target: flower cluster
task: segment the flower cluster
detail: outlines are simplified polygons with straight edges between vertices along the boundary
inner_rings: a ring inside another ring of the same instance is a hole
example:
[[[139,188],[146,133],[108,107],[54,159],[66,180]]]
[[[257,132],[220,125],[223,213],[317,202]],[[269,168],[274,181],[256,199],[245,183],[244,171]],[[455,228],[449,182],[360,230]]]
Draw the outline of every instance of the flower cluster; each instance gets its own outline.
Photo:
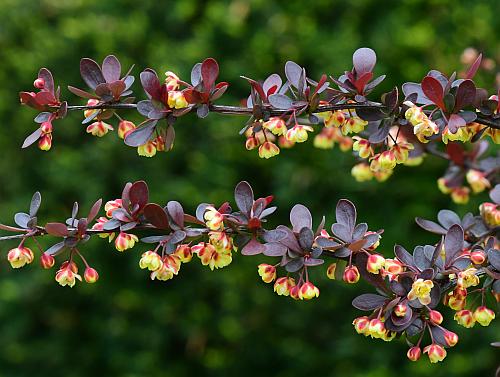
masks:
[[[357,160],[351,171],[354,178],[360,182],[376,179],[381,182],[387,180],[398,165],[418,166],[428,154],[448,160],[450,165],[445,174],[438,182],[439,188],[457,203],[467,203],[470,192],[476,193],[493,188],[498,181],[498,166],[486,152],[490,143],[500,143],[500,104],[498,93],[488,95],[487,91],[477,87],[473,79],[481,63],[482,55],[477,55],[460,79],[454,74],[449,77],[433,69],[418,83],[406,83],[381,96],[380,102],[372,102],[367,96],[384,80],[385,76],[374,77],[377,55],[370,48],[360,48],[353,53],[353,68],[337,78],[323,74],[318,81],[308,77],[305,68],[291,61],[285,64],[285,80],[275,72],[261,82],[242,76],[250,84],[251,92],[241,108],[214,104],[225,92],[229,84],[225,82],[216,83],[219,73],[218,63],[210,57],[192,67],[190,83],[181,79],[173,72],[167,71],[162,81],[155,71],[149,68],[140,73],[140,82],[148,99],[134,103],[131,88],[135,80],[130,70],[123,75],[119,60],[111,54],[100,65],[91,59],[83,58],[80,63],[80,74],[90,91],[68,86],[69,91],[87,101],[85,106],[69,106],[59,98],[60,90],[54,86],[52,75],[45,67],[41,69],[34,83],[37,92],[20,92],[20,102],[41,112],[34,118],[40,127],[26,139],[23,148],[37,142],[40,149],[49,150],[53,143],[53,120],[64,118],[69,110],[84,110],[86,132],[100,138],[116,128],[119,137],[129,146],[135,147],[139,156],[152,157],[159,152],[172,150],[175,137],[174,124],[178,118],[192,112],[202,119],[212,112],[227,114],[251,115],[240,133],[246,136],[245,147],[249,150],[256,149],[261,158],[268,159],[278,155],[280,151],[305,142],[314,128],[321,128],[314,138],[314,146],[321,149],[331,149],[337,143],[342,151],[352,151]],[[145,119],[138,124],[122,118],[117,112],[135,108]],[[463,145],[474,144],[474,151],[468,151]],[[116,127],[110,121],[114,116],[119,120]]]

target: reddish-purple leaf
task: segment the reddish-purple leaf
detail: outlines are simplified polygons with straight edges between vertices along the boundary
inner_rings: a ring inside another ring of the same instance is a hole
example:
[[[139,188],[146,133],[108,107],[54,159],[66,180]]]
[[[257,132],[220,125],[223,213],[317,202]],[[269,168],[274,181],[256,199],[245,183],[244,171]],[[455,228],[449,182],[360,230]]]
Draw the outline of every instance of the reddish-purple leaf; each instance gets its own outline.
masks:
[[[287,96],[283,94],[273,94],[268,97],[269,102],[274,108],[286,110],[291,108],[293,103],[291,99]]]
[[[48,223],[45,225],[45,229],[47,233],[53,236],[64,237],[68,235],[69,233],[65,224],[61,223]]]
[[[444,234],[446,233],[446,229],[445,229],[436,223],[432,221],[417,217],[416,219],[415,217],[415,222],[422,228],[432,233],[439,234]]]
[[[394,252],[397,258],[403,263],[410,266],[413,266],[413,258],[411,254],[403,247],[399,245],[395,245],[394,250]]]
[[[262,85],[262,88],[265,94],[268,96],[275,93],[280,89],[282,85],[282,81],[281,77],[277,74],[271,74],[264,82]]]
[[[41,68],[38,74],[38,78],[40,78],[44,80],[44,90],[46,90],[54,94],[54,82],[53,77],[51,73],[48,69],[44,68]]]
[[[116,81],[109,84],[108,83],[109,90],[110,88],[111,93],[115,99],[119,99],[120,95],[122,94],[125,89],[125,83],[122,81]]]
[[[148,188],[147,184],[143,181],[138,181],[133,183],[129,191],[129,196],[132,206],[138,205],[142,209],[148,202],[149,196]]]
[[[460,127],[464,127],[467,123],[466,122],[460,115],[456,114],[451,114],[447,126],[449,130],[452,134],[456,133]]]
[[[243,248],[241,251],[242,256],[243,255],[255,255],[263,253],[266,247],[254,238],[252,238]]]
[[[71,86],[67,86],[68,90],[74,94],[80,97],[90,99],[96,99],[99,97],[95,95],[87,92],[78,88]]]
[[[161,85],[158,77],[155,71],[150,69],[147,69],[140,73],[140,80],[143,87],[147,94],[149,94],[153,99],[157,100],[161,100]]]
[[[376,53],[372,49],[368,48],[359,48],[354,52],[353,57],[353,65],[355,69],[358,76],[359,77],[364,74],[368,72],[372,72],[376,63]]]
[[[100,84],[105,82],[105,80],[100,67],[94,60],[87,58],[82,58],[80,62],[80,72],[83,80],[90,88],[94,89]]]
[[[440,82],[435,78],[430,76],[426,76],[422,81],[421,86],[423,92],[426,96],[428,98],[435,104],[442,109],[445,109],[445,105],[443,100],[444,94],[443,88]]]
[[[358,92],[359,93],[363,93],[366,85],[371,79],[373,77],[373,73],[371,72],[367,72],[363,74],[352,84],[354,84],[356,89]]]
[[[169,229],[169,224],[167,215],[164,209],[160,205],[153,203],[148,203],[144,208],[144,215],[151,224],[157,228],[162,229]]]
[[[106,81],[109,83],[120,80],[121,70],[121,65],[118,59],[113,55],[108,55],[104,60],[102,66],[102,73]]]
[[[292,61],[287,61],[285,65],[285,74],[290,84],[296,88],[298,88],[300,80],[302,73],[302,68],[296,63]]]
[[[89,212],[88,216],[87,217],[87,222],[90,223],[93,221],[99,212],[102,204],[102,199],[98,199],[100,200],[96,201]]]
[[[462,110],[464,107],[472,105],[475,99],[476,92],[476,88],[472,80],[463,80],[459,85],[457,89],[455,101],[455,106],[454,111]]]
[[[207,58],[202,62],[201,69],[201,75],[203,82],[204,91],[209,92],[213,89],[215,82],[219,74],[219,68],[218,64],[215,59],[211,58]]]
[[[287,247],[279,243],[275,242],[269,242],[271,243],[266,243],[263,252],[264,255],[273,257],[282,256],[287,252]]]
[[[477,71],[480,66],[482,59],[482,53],[480,53],[474,62],[469,68],[465,76],[466,79],[472,79],[475,75]]]

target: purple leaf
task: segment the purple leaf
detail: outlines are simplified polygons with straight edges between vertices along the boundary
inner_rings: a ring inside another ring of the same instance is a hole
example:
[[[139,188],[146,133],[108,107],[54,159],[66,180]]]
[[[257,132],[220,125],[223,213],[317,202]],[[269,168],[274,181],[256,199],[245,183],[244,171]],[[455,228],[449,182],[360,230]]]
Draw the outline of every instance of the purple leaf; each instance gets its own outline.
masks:
[[[457,224],[461,225],[461,221],[458,215],[454,212],[450,210],[440,210],[438,213],[437,217],[439,222],[445,229],[449,229],[452,225]]]
[[[474,101],[476,93],[476,88],[472,80],[464,80],[458,86],[455,98],[455,106],[454,111],[457,111],[464,108],[464,107],[472,105]]]
[[[88,216],[87,217],[87,222],[90,223],[93,221],[99,212],[102,204],[102,199],[98,199],[100,200],[96,201],[89,212]]]
[[[357,309],[365,311],[369,311],[377,309],[383,306],[387,299],[386,297],[380,295],[368,293],[360,295],[353,299],[352,304]]]
[[[277,92],[282,85],[282,81],[281,77],[277,74],[271,74],[264,82],[262,86],[264,93],[267,95],[272,94],[268,92],[271,88],[276,87],[276,90],[273,92]]]
[[[447,126],[451,133],[455,134],[458,130],[460,127],[464,127],[467,124],[465,120],[459,115],[455,114],[451,114]]]
[[[394,250],[394,252],[397,258],[403,263],[410,266],[413,266],[413,258],[412,256],[406,249],[399,245],[395,245]]]
[[[80,72],[83,80],[90,88],[95,89],[99,84],[106,83],[100,67],[94,60],[87,58],[83,58],[80,62]]]
[[[415,222],[423,229],[432,233],[439,234],[444,234],[446,233],[446,229],[445,229],[436,223],[432,221],[417,217],[416,219],[415,217]]]
[[[148,120],[140,127],[134,130],[127,135],[125,139],[125,144],[132,147],[138,147],[145,144],[149,140],[155,129],[155,127],[158,121],[156,120]]]
[[[269,242],[271,243],[267,243],[263,246],[265,246],[263,253],[264,255],[273,257],[282,256],[287,252],[287,247],[277,242]]]
[[[474,62],[469,68],[465,76],[466,79],[472,79],[475,75],[477,71],[480,66],[482,58],[482,53],[478,55],[478,56]]]
[[[242,256],[243,255],[255,255],[263,253],[266,247],[254,238],[252,238],[243,248],[241,251]]]
[[[202,63],[198,63],[194,65],[191,71],[191,83],[195,88],[201,81],[201,69]]]
[[[445,254],[445,259],[446,265],[449,265],[452,260],[462,251],[464,240],[464,232],[461,226],[457,224],[451,226],[445,236],[444,244]]]
[[[308,208],[300,204],[296,204],[292,209],[290,213],[290,221],[292,225],[294,232],[298,233],[304,228],[312,228],[312,216]]]
[[[331,229],[333,234],[342,240],[346,242],[350,242],[352,238],[352,233],[348,228],[346,225],[339,223],[333,223]]]
[[[299,235],[299,243],[302,248],[306,250],[310,250],[312,246],[314,241],[314,235],[313,230],[307,227],[304,227],[300,230]]]
[[[167,215],[164,210],[160,205],[153,203],[148,203],[144,208],[144,215],[151,224],[157,228],[162,229],[169,229],[169,224]]]
[[[155,71],[147,69],[140,73],[140,80],[143,87],[147,94],[149,94],[153,99],[157,100],[161,100],[161,85],[158,77]]]
[[[304,265],[307,266],[318,266],[324,264],[324,260],[323,259],[315,258],[306,258],[304,261]]]
[[[250,216],[250,212],[252,208],[254,200],[254,196],[253,191],[251,187],[248,182],[244,181],[238,183],[235,189],[235,201],[238,208],[243,213],[248,217]]]
[[[30,217],[28,214],[20,212],[21,213],[16,213],[14,217],[14,220],[17,225],[23,228],[28,228],[28,224],[31,219],[31,215]]]
[[[37,141],[41,136],[42,132],[40,128],[37,128],[36,130],[25,139],[22,145],[22,147],[23,149],[28,147]]]
[[[41,205],[41,196],[40,192],[35,192],[30,203],[30,209],[29,213],[31,217],[37,216],[36,215]]]
[[[169,201],[167,204],[167,209],[168,213],[171,217],[175,224],[181,228],[185,227],[184,226],[184,212],[182,207],[180,203],[176,201]]]
[[[299,65],[292,61],[287,61],[285,65],[285,74],[290,84],[296,88],[298,88],[300,80],[300,78],[302,74],[302,69]]]
[[[372,49],[368,48],[359,48],[354,52],[353,57],[353,65],[357,75],[359,77],[364,74],[372,72],[376,63],[376,53]]]
[[[49,70],[45,68],[41,68],[38,74],[38,78],[40,78],[44,80],[44,89],[48,90],[49,92],[54,93],[54,88],[55,90],[53,76]]]
[[[273,94],[268,97],[269,102],[274,108],[286,110],[291,108],[293,103],[291,99],[285,95],[281,94]]]
[[[488,255],[488,262],[498,271],[500,271],[500,250],[495,249],[491,248],[493,249],[488,250],[487,257]]]
[[[342,199],[338,201],[336,208],[336,219],[337,223],[343,224],[348,228],[351,233],[354,229],[356,221],[356,209],[353,203],[346,199]]]
[[[489,195],[493,202],[497,204],[500,204],[500,184],[498,184],[490,191]]]
[[[120,79],[121,71],[121,65],[117,58],[113,55],[108,55],[104,60],[102,66],[102,72],[104,79],[105,77],[106,82],[111,83]]]
[[[44,252],[47,254],[53,256],[57,255],[58,253],[64,249],[65,245],[64,241],[62,241],[53,245]]]

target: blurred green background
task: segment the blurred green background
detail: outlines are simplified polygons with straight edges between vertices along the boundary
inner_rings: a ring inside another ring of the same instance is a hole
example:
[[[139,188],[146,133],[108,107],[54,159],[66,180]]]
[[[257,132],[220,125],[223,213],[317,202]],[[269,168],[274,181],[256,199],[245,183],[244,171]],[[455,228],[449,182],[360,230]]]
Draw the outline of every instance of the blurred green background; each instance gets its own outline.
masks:
[[[244,148],[244,140],[237,134],[245,119],[212,114],[205,121],[189,115],[176,123],[177,138],[174,150],[151,159],[141,158],[112,134],[99,140],[86,134],[78,112],[55,124],[54,147],[49,154],[35,148],[19,151],[24,137],[34,129],[34,111],[18,105],[17,91],[30,89],[39,67],[49,67],[63,90],[63,97],[82,104],[64,88],[67,84],[84,87],[78,71],[79,58],[86,56],[101,61],[109,52],[118,55],[124,67],[136,63],[135,76],[146,66],[162,72],[170,69],[187,79],[192,65],[210,55],[220,61],[221,79],[232,84],[222,103],[235,104],[249,92],[240,74],[262,79],[272,72],[282,73],[285,61],[291,59],[307,67],[312,78],[324,73],[339,75],[351,66],[352,51],[365,45],[376,49],[379,59],[375,73],[388,75],[380,90],[387,91],[401,82],[418,80],[433,66],[448,73],[461,68],[460,55],[466,47],[473,46],[500,62],[499,1],[408,0],[388,1],[363,0],[350,2],[328,1],[230,1],[0,0],[0,151],[0,220],[10,224],[13,212],[26,209],[34,190],[41,190],[44,200],[40,216],[45,222],[64,219],[77,199],[86,211],[96,198],[117,198],[125,182],[146,179],[155,201],[180,200],[189,211],[202,201],[219,203],[231,198],[234,185],[241,179],[250,181],[258,195],[275,194],[279,210],[272,224],[286,223],[291,205],[298,202],[308,205],[318,220],[324,213],[331,224],[335,202],[344,196],[357,203],[360,219],[367,221],[373,229],[386,228],[380,251],[390,256],[394,242],[409,247],[436,240],[412,223],[415,216],[434,218],[439,208],[475,211],[486,194],[474,197],[467,206],[458,207],[436,189],[436,180],[445,169],[445,162],[430,158],[418,168],[400,167],[387,183],[357,184],[350,176],[352,157],[336,149],[329,151],[315,150],[310,142],[282,152],[280,156],[266,162]],[[478,376],[493,376],[500,354],[488,344],[498,340],[498,322],[488,328],[465,330],[448,320],[447,324],[462,339],[441,365],[407,362],[404,341],[385,343],[355,335],[351,319],[361,314],[350,306],[351,298],[368,288],[327,281],[323,271],[312,276],[321,290],[320,298],[307,304],[276,296],[258,277],[255,265],[267,259],[236,256],[230,267],[212,272],[197,263],[184,265],[178,278],[168,282],[152,282],[137,264],[144,245],[121,255],[99,238],[90,242],[83,252],[102,276],[97,285],[79,284],[72,289],[58,287],[52,272],[42,271],[35,263],[19,271],[12,271],[4,258],[0,265],[0,377],[7,376],[248,376]],[[494,72],[482,72],[478,81],[490,90],[494,88]],[[145,98],[138,84],[133,85],[138,98]],[[16,244],[2,243],[3,253]],[[121,115],[138,120],[132,111]],[[447,319],[453,314],[445,308]]]

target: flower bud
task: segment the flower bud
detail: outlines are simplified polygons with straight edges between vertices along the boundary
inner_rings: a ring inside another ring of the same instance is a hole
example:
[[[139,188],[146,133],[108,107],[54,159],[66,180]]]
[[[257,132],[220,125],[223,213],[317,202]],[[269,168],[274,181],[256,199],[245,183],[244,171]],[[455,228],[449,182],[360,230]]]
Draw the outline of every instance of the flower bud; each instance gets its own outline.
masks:
[[[32,262],[34,258],[33,252],[28,248],[21,245],[18,247],[10,250],[7,255],[7,258],[12,268],[20,268]]]
[[[443,319],[443,317],[441,313],[435,310],[430,310],[429,314],[429,318],[433,325],[439,325],[442,323]]]
[[[224,219],[223,214],[220,213],[216,208],[212,206],[208,206],[205,211],[204,214],[204,218],[206,226],[212,231],[221,230],[225,227],[223,221]]]
[[[133,248],[136,242],[138,242],[138,238],[136,235],[130,234],[124,232],[120,232],[118,236],[116,237],[115,242],[115,249],[121,252]]]
[[[300,287],[297,285],[294,286],[289,289],[290,297],[294,299],[295,300],[299,300],[300,298],[299,293]]]
[[[47,151],[51,149],[52,143],[52,134],[48,133],[50,134],[46,134],[42,135],[38,141],[38,145],[39,149],[43,151]]]
[[[330,279],[335,280],[335,275],[337,264],[335,263],[333,263],[329,265],[327,269],[327,277]]]
[[[268,159],[275,156],[279,154],[280,150],[278,146],[272,142],[266,141],[259,148],[259,157],[262,158]]]
[[[49,269],[53,267],[55,263],[55,258],[51,255],[45,252],[41,254],[40,261],[41,266],[45,269]]]
[[[385,263],[384,268],[385,273],[392,275],[397,275],[405,271],[402,264],[399,260],[395,259],[385,259]]]
[[[84,111],[84,117],[87,118],[88,118],[95,114],[99,112],[101,110],[95,109],[88,109]],[[87,104],[87,106],[95,106],[99,104],[99,100],[95,99],[88,99]]]
[[[302,300],[309,300],[315,297],[319,297],[320,292],[318,288],[312,283],[310,282],[306,282],[300,287],[299,294],[299,298]]]
[[[477,250],[470,253],[470,258],[472,262],[473,263],[477,265],[482,265],[486,260],[486,256],[484,252],[480,250]]]
[[[86,282],[92,284],[97,282],[99,278],[99,274],[98,273],[95,269],[91,267],[87,267],[85,270],[84,274],[84,278]]]
[[[499,226],[500,224],[500,209],[498,209],[496,204],[492,203],[482,203],[479,208],[480,212],[480,213],[486,224],[490,226],[491,227]]]
[[[407,351],[407,355],[408,359],[412,361],[416,361],[420,359],[421,355],[421,351],[420,347],[416,346],[413,347],[412,347]]]
[[[434,343],[424,348],[424,353],[427,353],[430,361],[432,363],[436,363],[442,361],[446,357],[447,353],[445,349],[441,346],[438,344]]]
[[[358,282],[360,278],[360,275],[358,270],[356,266],[347,266],[344,271],[343,276],[343,281],[350,284],[353,284]]]
[[[150,250],[143,253],[139,262],[139,265],[141,269],[147,269],[150,271],[154,271],[158,269],[162,266],[162,260],[160,256],[154,251]]]
[[[479,323],[482,326],[488,326],[495,317],[495,312],[485,306],[479,306],[474,312],[473,316],[475,321]]]
[[[457,334],[451,331],[447,330],[446,329],[444,333],[444,337],[446,344],[450,347],[452,347],[456,345],[458,341],[458,337]]]
[[[278,295],[289,296],[290,292],[291,289],[296,286],[295,281],[293,278],[285,277],[280,277],[275,281],[274,286],[274,290]]]
[[[352,324],[353,324],[355,329],[358,334],[361,334],[367,336],[369,335],[369,327],[370,321],[368,317],[367,316],[363,316],[355,319]]]
[[[33,86],[37,89],[43,89],[45,85],[45,80],[41,78],[36,78],[38,79],[34,80]]]
[[[394,308],[394,314],[399,317],[404,317],[406,314],[408,310],[408,305],[407,305],[403,303],[398,303]]]
[[[327,118],[325,118],[324,123],[325,127],[330,127],[334,126],[336,127],[340,127],[344,124],[346,120],[346,116],[342,110],[336,110],[338,111],[331,112]]]
[[[384,267],[385,263],[385,258],[379,254],[371,254],[368,258],[366,267],[368,272],[375,274],[378,274],[380,270]]]
[[[368,331],[369,335],[373,338],[382,338],[385,334],[386,331],[384,323],[379,319],[378,318],[375,318],[371,319],[369,324]]]
[[[357,116],[353,116],[343,123],[341,127],[341,131],[343,135],[347,135],[351,133],[359,133],[363,131],[368,122],[364,120]]]
[[[53,130],[53,126],[51,122],[50,121],[46,121],[46,122],[41,123],[40,128],[42,132],[42,134],[48,134],[52,132]]]
[[[104,207],[106,214],[107,217],[111,218],[114,211],[115,210],[121,208],[122,208],[123,204],[122,199],[117,199],[106,202],[106,203]]]
[[[353,136],[353,140],[355,140],[352,147],[353,151],[357,151],[360,157],[364,159],[370,157],[373,153],[370,142],[367,140],[357,136]]]
[[[251,137],[248,137],[245,143],[245,146],[247,150],[252,150],[258,147],[259,145],[258,139],[253,136],[249,136]]]
[[[475,319],[473,314],[470,310],[462,309],[464,310],[460,310],[455,313],[454,318],[457,322],[460,325],[466,328],[471,328],[473,327],[475,323]]]
[[[258,267],[258,273],[259,275],[265,283],[270,283],[274,281],[276,277],[276,269],[274,266],[267,264],[260,264]]]
[[[124,139],[129,133],[136,129],[136,125],[133,122],[125,120],[121,120],[119,123],[117,132],[120,139]]]
[[[369,235],[373,235],[377,234],[378,238],[377,241],[370,246],[366,248],[367,250],[372,251],[376,249],[380,244],[381,235],[376,232],[371,231],[367,231],[365,234],[365,237]],[[383,268],[385,265],[385,258],[384,260],[384,264],[379,269]],[[381,261],[378,257],[379,262]]]

